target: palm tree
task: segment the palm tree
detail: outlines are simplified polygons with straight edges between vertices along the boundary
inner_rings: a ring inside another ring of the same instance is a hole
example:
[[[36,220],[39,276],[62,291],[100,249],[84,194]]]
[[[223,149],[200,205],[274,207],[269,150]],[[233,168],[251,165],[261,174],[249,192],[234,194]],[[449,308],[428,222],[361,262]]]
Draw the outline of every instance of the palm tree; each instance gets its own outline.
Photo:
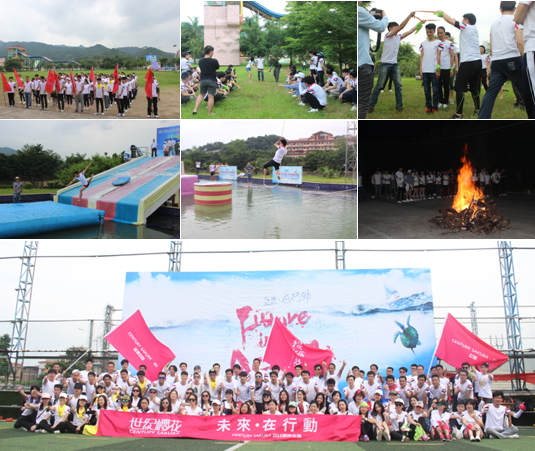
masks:
[[[188,16],[189,21],[190,19],[191,25],[190,29],[191,33],[191,39],[193,46],[191,50],[192,55],[193,59],[193,63],[195,64],[197,46],[198,42],[202,42],[201,41],[200,37],[201,27],[199,23],[199,17],[194,17],[192,20],[192,18]]]

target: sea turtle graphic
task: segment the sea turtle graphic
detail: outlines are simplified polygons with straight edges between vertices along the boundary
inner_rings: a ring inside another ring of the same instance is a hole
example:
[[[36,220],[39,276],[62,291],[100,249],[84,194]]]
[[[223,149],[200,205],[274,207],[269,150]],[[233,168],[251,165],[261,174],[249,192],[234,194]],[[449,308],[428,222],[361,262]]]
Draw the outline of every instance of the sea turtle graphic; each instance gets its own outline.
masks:
[[[410,349],[414,354],[414,349],[417,345],[421,345],[418,332],[414,327],[410,326],[410,314],[407,319],[407,325],[406,327],[402,324],[396,321],[394,321],[402,330],[402,332],[396,332],[394,336],[394,344],[399,336],[401,337],[401,342],[403,346]]]

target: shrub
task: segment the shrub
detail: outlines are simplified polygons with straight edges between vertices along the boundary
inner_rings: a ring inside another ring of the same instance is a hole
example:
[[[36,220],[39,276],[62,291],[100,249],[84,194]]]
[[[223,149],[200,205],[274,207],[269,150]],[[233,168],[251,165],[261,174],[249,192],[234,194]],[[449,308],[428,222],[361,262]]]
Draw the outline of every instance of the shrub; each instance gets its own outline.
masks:
[[[28,182],[27,182],[23,184],[23,188],[26,189],[32,189],[34,188],[32,183]]]

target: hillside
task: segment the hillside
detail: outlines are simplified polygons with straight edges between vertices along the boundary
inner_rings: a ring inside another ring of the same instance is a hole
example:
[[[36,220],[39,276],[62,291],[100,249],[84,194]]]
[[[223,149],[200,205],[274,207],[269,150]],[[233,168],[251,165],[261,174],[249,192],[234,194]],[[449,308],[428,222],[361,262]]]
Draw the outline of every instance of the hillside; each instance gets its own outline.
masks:
[[[172,58],[176,56],[172,53],[165,52],[152,47],[124,47],[115,49],[111,49],[99,44],[89,47],[80,46],[78,47],[73,47],[62,45],[50,45],[39,42],[6,42],[0,41],[0,57],[7,58],[7,48],[19,45],[26,48],[26,54],[33,56],[44,56],[56,61],[63,60],[92,59],[97,58],[101,59],[118,55],[124,57],[144,57],[147,55],[155,55],[159,57]]]
[[[0,147],[0,154],[11,155],[15,154],[17,151],[17,150],[7,147]]]

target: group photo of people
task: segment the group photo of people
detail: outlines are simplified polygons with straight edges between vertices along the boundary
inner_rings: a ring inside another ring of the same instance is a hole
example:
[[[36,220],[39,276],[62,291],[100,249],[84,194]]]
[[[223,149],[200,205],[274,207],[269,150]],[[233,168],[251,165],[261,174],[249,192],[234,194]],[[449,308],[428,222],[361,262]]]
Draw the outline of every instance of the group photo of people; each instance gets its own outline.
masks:
[[[382,170],[378,168],[371,176],[370,183],[370,198],[378,200],[382,199],[396,201],[400,203],[438,199],[449,197],[453,197],[457,194],[460,169],[454,171],[450,169],[442,171],[427,170],[423,171],[400,168],[396,171]],[[507,177],[506,170],[497,168],[491,172],[486,168],[480,169],[473,168],[472,180],[476,186],[486,198],[501,196],[507,196],[506,189],[506,181]],[[358,179],[359,201],[366,201],[366,186],[359,171]]]
[[[434,1],[425,6],[430,9],[437,7],[437,11],[422,11],[402,12],[400,5],[387,2],[383,5],[373,5],[359,1],[359,119],[409,118],[470,119],[488,119],[495,118],[514,119],[535,118],[535,96],[532,89],[534,82],[533,64],[535,52],[535,7],[531,1],[472,2],[468,11],[443,11],[440,4]],[[426,36],[417,36],[421,30]]]
[[[374,363],[367,369],[353,366],[346,371],[346,362],[338,369],[334,363],[320,362],[310,368],[299,364],[289,369],[275,365],[268,369],[260,369],[261,359],[254,359],[252,371],[245,372],[239,364],[223,370],[217,362],[207,371],[196,364],[191,372],[186,361],[176,365],[169,363],[158,375],[158,380],[150,381],[145,377],[146,366],[142,365],[135,374],[130,373],[128,360],[122,360],[119,371],[113,361],[107,363],[106,371],[98,375],[93,369],[93,359],[87,358],[84,371],[73,370],[69,377],[58,362],[49,369],[40,386],[31,386],[29,394],[18,388],[23,399],[22,414],[13,427],[28,432],[67,433],[94,435],[98,428],[99,411],[104,410],[127,412],[202,416],[237,415],[352,415],[361,417],[361,441],[440,441],[463,440],[480,442],[483,438],[518,439],[518,430],[512,423],[512,418],[519,418],[527,407],[523,404],[514,411],[503,405],[505,397],[502,391],[493,389],[493,375],[486,362],[478,366],[465,363],[452,374],[448,374],[440,363],[427,371],[423,365],[414,363],[406,367],[381,369]],[[342,381],[345,387],[339,390]]]

